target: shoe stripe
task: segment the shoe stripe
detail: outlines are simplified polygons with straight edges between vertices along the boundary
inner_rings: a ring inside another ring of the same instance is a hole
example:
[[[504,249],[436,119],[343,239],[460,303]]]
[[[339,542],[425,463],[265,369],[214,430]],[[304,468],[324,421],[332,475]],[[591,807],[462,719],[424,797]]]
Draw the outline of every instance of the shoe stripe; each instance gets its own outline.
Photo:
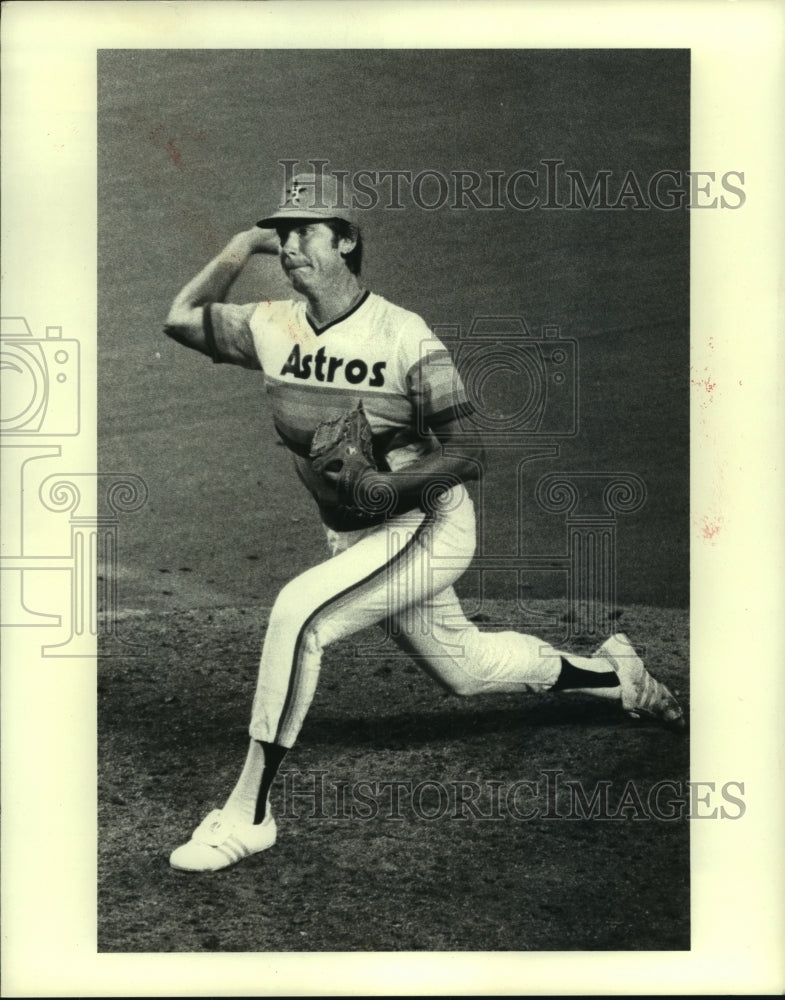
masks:
[[[641,708],[650,715],[657,717],[662,713],[657,711],[659,701],[666,702],[662,689],[662,685],[652,677],[650,673],[647,673],[643,682],[643,688],[641,700]]]
[[[227,858],[229,864],[235,863],[240,859],[232,854],[226,847],[225,844],[215,847],[214,849],[218,851],[222,854]]]
[[[648,713],[657,716],[656,703],[660,697],[660,685],[651,675],[647,673],[644,680],[641,702],[641,708]]]
[[[240,859],[249,855],[251,851],[235,834],[231,834],[224,844],[229,845],[237,851],[238,855],[235,860],[239,861]]]
[[[224,863],[215,864],[211,861],[206,867],[202,861],[194,865],[190,863],[180,864],[177,858],[170,858],[171,866],[182,870],[216,870],[234,864],[247,857],[274,844],[276,831],[271,812],[262,826],[269,828],[272,838],[259,849],[245,844],[230,824],[222,824],[213,818],[213,814],[195,830],[190,842],[173,853],[173,857],[180,851],[198,847],[201,852],[201,859],[205,858],[204,849],[208,848],[214,860],[216,851],[225,859]],[[224,838],[216,842],[222,833]]]
[[[216,845],[216,849],[226,856],[231,863],[235,863],[247,856],[250,852],[234,835],[230,835],[221,845]]]

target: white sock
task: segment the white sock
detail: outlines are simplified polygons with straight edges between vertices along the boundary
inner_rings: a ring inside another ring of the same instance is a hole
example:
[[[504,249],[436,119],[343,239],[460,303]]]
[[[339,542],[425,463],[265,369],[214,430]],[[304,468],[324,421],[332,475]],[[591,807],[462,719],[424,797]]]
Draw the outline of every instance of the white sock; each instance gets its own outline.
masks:
[[[224,814],[239,822],[248,823],[253,823],[260,786],[265,765],[265,757],[263,745],[258,741],[251,739],[244,767],[238,780],[223,808]]]

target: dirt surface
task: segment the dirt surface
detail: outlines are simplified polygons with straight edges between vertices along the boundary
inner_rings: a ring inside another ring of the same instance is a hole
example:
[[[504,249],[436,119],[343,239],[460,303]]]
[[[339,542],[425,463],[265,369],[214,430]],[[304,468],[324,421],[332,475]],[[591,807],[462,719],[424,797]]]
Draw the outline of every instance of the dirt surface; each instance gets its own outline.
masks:
[[[280,834],[276,847],[221,873],[198,875],[174,872],[167,855],[230,790],[245,754],[247,721],[265,619],[250,608],[127,614],[121,623],[123,638],[146,645],[147,655],[102,660],[99,689],[99,950],[120,952],[239,951],[686,950],[690,945],[688,820],[664,818],[686,804],[684,795],[667,788],[655,808],[652,790],[666,779],[683,790],[688,776],[688,739],[649,723],[633,722],[614,704],[582,695],[485,696],[468,699],[447,696],[397,652],[358,656],[351,642],[327,650],[317,694],[298,744],[287,756],[271,799]],[[651,670],[687,697],[688,619],[684,611],[632,606],[623,610],[620,623],[644,642]],[[582,810],[571,783],[579,783],[587,798],[607,787],[606,805]],[[564,629],[558,602],[537,602],[531,607],[554,614],[557,626],[541,634],[557,640]],[[491,610],[500,618],[517,612],[500,602]],[[363,632],[356,641],[367,646],[377,636]]]

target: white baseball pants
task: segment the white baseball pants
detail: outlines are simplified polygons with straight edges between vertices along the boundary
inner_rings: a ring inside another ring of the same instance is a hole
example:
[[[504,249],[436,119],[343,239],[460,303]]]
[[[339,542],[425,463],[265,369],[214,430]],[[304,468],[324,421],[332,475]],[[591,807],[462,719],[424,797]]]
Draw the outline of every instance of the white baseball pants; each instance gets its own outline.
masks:
[[[548,690],[561,670],[560,653],[540,639],[515,632],[483,632],[466,619],[452,586],[470,564],[476,543],[474,506],[463,486],[446,493],[438,512],[428,515],[413,510],[371,529],[343,534],[327,530],[333,557],[298,576],[283,588],[273,606],[263,648],[249,731],[252,738],[291,747],[299,733],[317,686],[322,652],[326,646],[375,623],[390,622],[393,640],[446,689],[460,695]]]

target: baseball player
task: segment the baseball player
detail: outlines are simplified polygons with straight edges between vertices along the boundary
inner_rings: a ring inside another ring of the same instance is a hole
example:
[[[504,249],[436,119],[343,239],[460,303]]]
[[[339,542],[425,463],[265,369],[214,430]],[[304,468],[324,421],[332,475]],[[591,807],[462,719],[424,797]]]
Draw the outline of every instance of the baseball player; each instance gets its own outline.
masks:
[[[624,635],[611,636],[591,658],[560,652],[535,637],[515,632],[482,632],[465,617],[452,586],[473,560],[476,515],[465,484],[483,475],[483,450],[460,420],[472,411],[448,353],[421,318],[365,288],[361,276],[362,236],[336,177],[302,173],[291,180],[281,207],[233,239],[174,299],[164,329],[171,338],[220,362],[261,371],[278,435],[290,451],[298,477],[315,501],[331,556],[285,585],[273,605],[262,652],[251,716],[248,755],[236,784],[221,808],[211,812],[169,860],[174,869],[213,872],[274,845],[277,828],[268,804],[269,789],[287,750],[294,745],[315,692],[323,648],[374,623],[391,623],[393,640],[448,691],[464,696],[492,692],[579,691],[618,702],[634,718],[644,714],[677,728],[685,725],[682,710],[670,691],[650,675]],[[274,254],[300,299],[229,304],[223,299],[251,256]],[[340,454],[331,455],[330,435]]]

